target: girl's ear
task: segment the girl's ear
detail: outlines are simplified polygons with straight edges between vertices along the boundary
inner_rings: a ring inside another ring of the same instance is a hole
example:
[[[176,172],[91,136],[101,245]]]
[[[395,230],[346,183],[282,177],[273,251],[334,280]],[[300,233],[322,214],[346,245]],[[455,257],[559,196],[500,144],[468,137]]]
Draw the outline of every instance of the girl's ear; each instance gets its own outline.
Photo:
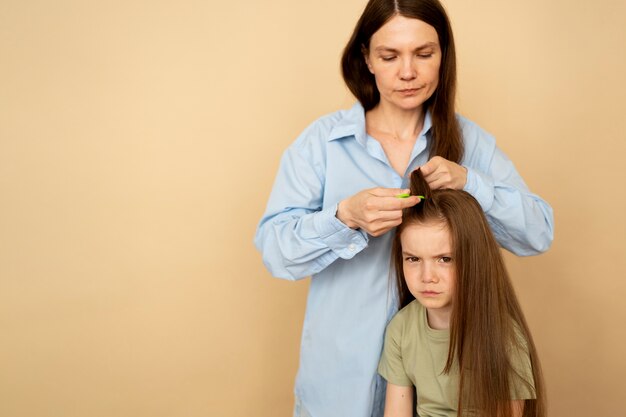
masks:
[[[366,64],[370,72],[370,73],[374,74],[374,72],[371,63],[369,59],[369,50],[364,46],[366,45],[361,45],[361,51]]]

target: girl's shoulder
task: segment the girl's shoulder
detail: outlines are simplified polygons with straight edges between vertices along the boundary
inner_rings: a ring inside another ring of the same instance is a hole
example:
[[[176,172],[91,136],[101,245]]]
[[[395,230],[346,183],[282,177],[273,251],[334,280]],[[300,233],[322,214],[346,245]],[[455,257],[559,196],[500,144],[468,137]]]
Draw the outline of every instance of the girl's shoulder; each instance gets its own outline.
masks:
[[[399,330],[405,327],[407,324],[414,323],[419,320],[424,311],[424,307],[416,300],[414,300],[397,312],[391,320],[388,326]]]
[[[513,372],[511,372],[511,392],[512,398],[527,399],[532,399],[536,398],[535,382],[533,372],[533,362],[529,350],[529,342],[524,334],[521,326],[517,323],[513,321],[513,332],[512,339],[507,348],[507,352],[510,366]]]
[[[512,332],[513,330],[512,338],[509,342],[508,349],[512,351],[522,352],[521,353],[526,356],[529,352],[528,341],[522,327],[515,320],[511,319],[512,323]]]

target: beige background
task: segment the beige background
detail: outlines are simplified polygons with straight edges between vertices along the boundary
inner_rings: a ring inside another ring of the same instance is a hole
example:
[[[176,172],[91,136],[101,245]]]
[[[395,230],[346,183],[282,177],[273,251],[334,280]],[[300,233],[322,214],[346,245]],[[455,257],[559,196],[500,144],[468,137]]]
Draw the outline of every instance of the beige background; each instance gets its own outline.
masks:
[[[358,0],[304,2],[281,0],[230,2],[177,0],[168,1],[0,0],[0,415],[8,417],[245,416],[270,417],[290,415],[307,283],[271,279],[251,243],[255,227],[264,208],[281,152],[316,117],[353,103],[337,71],[340,52],[365,2]],[[550,416],[623,416],[626,369],[624,346],[626,342],[626,205],[625,190],[626,10],[625,1],[517,0],[446,0],[459,48],[459,110],[494,134],[533,190],[548,200],[555,209],[556,237],[551,251],[537,258],[506,257],[543,361],[548,387]]]

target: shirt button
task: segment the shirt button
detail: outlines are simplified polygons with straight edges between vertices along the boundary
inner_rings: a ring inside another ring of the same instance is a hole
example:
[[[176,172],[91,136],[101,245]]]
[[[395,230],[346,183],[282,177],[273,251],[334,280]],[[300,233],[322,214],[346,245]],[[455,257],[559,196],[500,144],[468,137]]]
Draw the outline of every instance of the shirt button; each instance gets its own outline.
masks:
[[[354,244],[349,244],[348,249],[353,252],[356,250],[356,245]]]

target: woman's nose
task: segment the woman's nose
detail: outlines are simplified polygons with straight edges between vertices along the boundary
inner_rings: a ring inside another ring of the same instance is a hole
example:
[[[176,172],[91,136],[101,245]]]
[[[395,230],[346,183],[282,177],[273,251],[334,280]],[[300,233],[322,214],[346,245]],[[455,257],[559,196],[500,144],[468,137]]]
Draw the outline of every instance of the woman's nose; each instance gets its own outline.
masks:
[[[410,58],[405,58],[401,61],[400,78],[406,81],[412,80],[416,78],[417,72],[412,57]]]

